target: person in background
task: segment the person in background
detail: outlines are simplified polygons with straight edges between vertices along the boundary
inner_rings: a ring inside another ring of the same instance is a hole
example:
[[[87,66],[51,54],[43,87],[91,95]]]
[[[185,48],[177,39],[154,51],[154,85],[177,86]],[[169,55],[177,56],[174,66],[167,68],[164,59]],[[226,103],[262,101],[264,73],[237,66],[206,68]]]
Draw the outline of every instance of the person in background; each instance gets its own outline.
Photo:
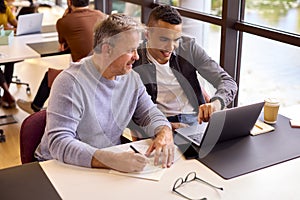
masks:
[[[16,15],[17,8],[12,4],[16,1],[14,0],[5,0],[7,4],[7,5],[10,9],[14,16],[16,16],[15,13]]]
[[[15,98],[13,97],[9,91],[9,86],[12,80],[13,73],[14,69],[14,65],[13,61],[8,63],[4,63],[5,68],[4,69],[4,73],[0,68],[0,85],[3,90],[3,95],[1,101],[1,103],[2,107],[7,108],[13,108],[16,106],[15,102]],[[16,31],[16,26],[17,28],[18,23],[10,8],[4,0],[0,0],[0,26],[5,30],[11,30]]]
[[[56,159],[66,163],[87,167],[102,168],[110,168],[124,172],[133,172],[142,171],[149,159],[143,154],[128,151],[112,152],[102,148],[120,144],[122,133],[131,119],[145,130],[149,137],[153,137],[152,143],[146,153],[147,156],[154,151],[154,164],[160,164],[164,167],[171,167],[174,157],[174,146],[171,126],[167,119],[152,102],[138,74],[132,70],[133,63],[139,59],[137,49],[140,38],[139,24],[130,17],[122,14],[113,14],[96,27],[94,37],[94,51],[92,55],[82,59],[60,73],[53,84],[48,103],[46,128],[40,144],[34,155],[40,160]]]
[[[14,15],[11,10],[9,6],[8,6],[6,1],[2,0],[0,0],[0,25],[2,25],[5,31],[6,30],[14,30],[15,32],[18,23],[15,16]]]
[[[68,0],[68,7],[62,17],[57,21],[56,26],[57,31],[60,45],[59,48],[62,51],[70,50],[73,63],[80,60],[80,59],[89,55],[93,48],[93,28],[96,23],[105,19],[107,15],[97,10],[93,10],[89,8],[89,0]],[[33,101],[26,101],[22,99],[17,99],[17,105],[23,110],[30,114],[38,111],[42,109],[47,99],[48,99],[52,83],[55,78],[62,70],[50,69],[45,74],[43,79],[40,85],[37,93]]]
[[[147,91],[160,110],[164,113],[172,124],[173,129],[198,123],[202,123],[202,121],[208,121],[213,112],[223,109],[233,101],[237,91],[237,85],[231,76],[227,73],[213,60],[206,53],[192,38],[182,35],[182,18],[177,10],[168,5],[161,5],[153,9],[149,17],[147,25],[146,40],[140,45],[139,50],[140,59],[134,63],[134,70],[139,73],[147,89]],[[199,74],[216,88],[216,92],[211,98],[206,95],[198,80],[197,73]]]

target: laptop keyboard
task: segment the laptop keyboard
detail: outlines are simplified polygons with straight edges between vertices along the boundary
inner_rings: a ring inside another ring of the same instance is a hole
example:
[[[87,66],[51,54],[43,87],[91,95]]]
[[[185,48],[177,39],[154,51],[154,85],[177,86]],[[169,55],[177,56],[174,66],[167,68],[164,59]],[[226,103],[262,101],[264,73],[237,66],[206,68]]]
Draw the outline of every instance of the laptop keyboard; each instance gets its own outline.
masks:
[[[200,133],[196,134],[190,135],[188,137],[195,141],[196,143],[200,144],[203,136],[203,133],[199,134]]]
[[[177,134],[178,133],[192,142],[198,145],[200,145],[204,135],[204,133],[208,124],[209,123],[203,123],[199,125],[195,125],[183,128],[176,129]]]

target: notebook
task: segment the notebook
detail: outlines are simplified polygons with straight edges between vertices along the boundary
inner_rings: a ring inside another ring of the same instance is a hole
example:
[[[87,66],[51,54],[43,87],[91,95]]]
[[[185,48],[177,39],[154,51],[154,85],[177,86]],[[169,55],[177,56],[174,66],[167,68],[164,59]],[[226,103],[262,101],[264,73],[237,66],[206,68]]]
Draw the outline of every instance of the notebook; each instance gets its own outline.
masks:
[[[18,24],[16,32],[16,36],[28,34],[37,33],[41,32],[42,26],[43,17],[43,13],[34,13],[30,14],[20,15],[18,19]]]
[[[216,144],[222,142],[249,135],[251,130],[255,124],[259,116],[264,105],[264,102],[258,103],[242,106],[226,109],[212,113],[209,123],[204,123],[200,125],[196,125],[188,127],[176,129],[175,132],[175,142],[181,150],[185,156],[189,158],[192,157],[204,156],[208,154]],[[192,144],[199,149],[191,149],[189,144]],[[196,154],[191,156],[193,150],[194,150]]]

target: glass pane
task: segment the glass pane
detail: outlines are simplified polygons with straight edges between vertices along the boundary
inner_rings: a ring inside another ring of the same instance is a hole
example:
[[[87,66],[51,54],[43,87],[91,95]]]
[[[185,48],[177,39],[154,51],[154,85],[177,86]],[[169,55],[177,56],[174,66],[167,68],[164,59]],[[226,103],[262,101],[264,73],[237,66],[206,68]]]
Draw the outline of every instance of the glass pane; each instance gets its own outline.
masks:
[[[183,17],[183,34],[186,35],[190,36],[195,38],[197,43],[198,44],[206,51],[208,55],[214,59],[215,61],[219,63],[220,57],[220,47],[221,29],[219,26],[203,22],[196,20]],[[215,91],[211,85],[205,81],[199,76],[199,78],[202,84],[210,95],[214,94]]]
[[[216,61],[219,62],[220,56],[220,45],[221,29],[219,26],[203,22],[196,20],[183,17],[183,34],[185,34],[195,38],[197,43],[202,47],[203,47],[208,54]]]
[[[245,17],[245,21],[248,22],[280,30],[287,31],[293,33],[300,33],[300,0],[246,0]]]
[[[184,8],[196,11],[202,12],[219,16],[221,16],[222,8],[222,0],[210,0],[212,1],[206,0],[200,0],[202,1],[196,0],[159,0],[156,2],[160,3],[167,4]]]
[[[298,47],[278,42],[249,34],[244,33],[243,48],[241,67],[241,71],[239,91],[239,104],[241,105],[255,102],[262,101],[267,97],[275,97],[280,100],[281,104],[279,112],[291,118],[295,118],[297,114],[299,119],[300,107],[300,97],[299,93],[300,89],[300,63],[299,58],[300,52],[300,48]]]
[[[115,0],[113,0],[112,8],[112,12],[123,13],[130,16],[135,18],[136,21],[140,22],[141,20],[141,6],[134,4],[121,1]]]

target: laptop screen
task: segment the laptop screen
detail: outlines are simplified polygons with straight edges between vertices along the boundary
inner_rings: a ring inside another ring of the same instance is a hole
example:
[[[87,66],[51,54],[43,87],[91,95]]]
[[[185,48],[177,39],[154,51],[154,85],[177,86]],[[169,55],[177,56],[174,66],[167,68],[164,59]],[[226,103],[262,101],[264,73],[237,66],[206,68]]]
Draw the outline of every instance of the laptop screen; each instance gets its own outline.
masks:
[[[37,33],[41,32],[43,17],[43,13],[34,13],[30,14],[20,15],[18,19],[18,24],[16,32],[16,36],[21,35],[28,34]]]
[[[187,130],[185,131],[181,130],[179,131],[175,130],[178,136],[185,138],[186,142],[183,140],[175,140],[175,144],[183,146],[187,149],[189,145],[193,144],[197,147],[200,147],[199,156],[204,156],[211,151],[214,146],[218,143],[230,140],[249,135],[250,131],[253,127],[261,112],[264,102],[257,103],[228,109],[227,109],[213,113],[210,120],[200,141],[196,142],[192,139],[194,138],[189,135],[200,134],[199,130],[195,133],[191,127],[187,128],[182,128]]]

